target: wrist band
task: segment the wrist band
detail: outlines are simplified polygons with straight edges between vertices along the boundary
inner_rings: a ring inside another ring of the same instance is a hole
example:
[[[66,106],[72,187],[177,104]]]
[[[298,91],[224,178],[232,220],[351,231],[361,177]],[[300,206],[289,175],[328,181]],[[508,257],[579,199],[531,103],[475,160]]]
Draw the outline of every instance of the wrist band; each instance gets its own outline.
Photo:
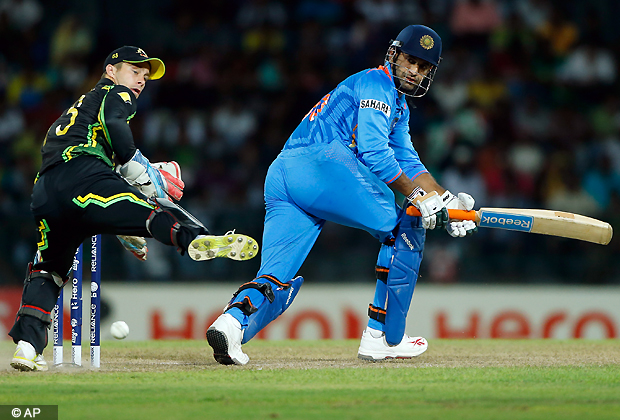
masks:
[[[422,188],[418,186],[419,187],[415,187],[413,191],[407,196],[408,201],[413,202],[414,199],[417,195],[424,196],[425,194],[424,190],[420,189]]]

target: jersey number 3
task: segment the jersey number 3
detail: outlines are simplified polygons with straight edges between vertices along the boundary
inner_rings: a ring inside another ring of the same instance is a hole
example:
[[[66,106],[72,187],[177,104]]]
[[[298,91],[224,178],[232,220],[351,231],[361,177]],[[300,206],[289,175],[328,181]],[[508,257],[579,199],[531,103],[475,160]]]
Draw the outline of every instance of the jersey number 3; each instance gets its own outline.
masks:
[[[78,114],[78,109],[81,105],[85,95],[82,95],[79,99],[75,105],[67,110],[67,115],[71,116],[69,124],[67,124],[63,129],[59,124],[56,128],[55,133],[57,136],[61,136],[67,133],[68,129],[75,123],[76,118]]]

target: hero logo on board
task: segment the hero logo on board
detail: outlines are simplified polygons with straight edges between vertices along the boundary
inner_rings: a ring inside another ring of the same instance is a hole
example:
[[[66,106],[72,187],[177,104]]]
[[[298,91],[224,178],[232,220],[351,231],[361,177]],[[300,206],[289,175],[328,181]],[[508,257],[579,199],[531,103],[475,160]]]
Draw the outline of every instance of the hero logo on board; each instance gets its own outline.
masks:
[[[365,99],[360,101],[360,109],[371,108],[382,112],[389,118],[391,111],[391,107],[384,102],[372,99]]]

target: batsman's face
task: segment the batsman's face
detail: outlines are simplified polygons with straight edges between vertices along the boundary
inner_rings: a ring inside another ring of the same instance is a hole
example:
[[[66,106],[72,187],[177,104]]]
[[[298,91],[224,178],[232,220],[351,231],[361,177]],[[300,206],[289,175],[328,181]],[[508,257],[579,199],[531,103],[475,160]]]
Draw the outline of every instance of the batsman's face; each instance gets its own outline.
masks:
[[[395,63],[395,77],[400,79],[402,82],[401,89],[412,90],[418,86],[429,73],[434,65],[426,61],[402,52],[397,56]]]
[[[142,63],[135,63],[135,64],[123,62],[119,70],[113,66],[113,75],[111,76],[116,84],[125,86],[131,90],[137,98],[138,98],[144,88],[146,83],[149,79],[150,73],[150,66],[148,62]]]

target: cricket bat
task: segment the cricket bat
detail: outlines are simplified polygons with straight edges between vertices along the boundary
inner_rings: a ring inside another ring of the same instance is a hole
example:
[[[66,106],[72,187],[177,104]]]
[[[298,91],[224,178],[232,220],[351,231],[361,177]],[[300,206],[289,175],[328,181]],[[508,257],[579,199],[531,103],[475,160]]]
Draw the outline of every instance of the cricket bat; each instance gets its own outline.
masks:
[[[472,211],[448,209],[450,219],[467,220],[474,220],[479,227],[503,229],[576,239],[604,245],[609,243],[613,235],[613,230],[610,224],[596,219],[576,214],[560,211],[532,209],[490,208],[483,208]],[[413,216],[421,216],[419,210],[413,206],[408,206],[407,214]]]

